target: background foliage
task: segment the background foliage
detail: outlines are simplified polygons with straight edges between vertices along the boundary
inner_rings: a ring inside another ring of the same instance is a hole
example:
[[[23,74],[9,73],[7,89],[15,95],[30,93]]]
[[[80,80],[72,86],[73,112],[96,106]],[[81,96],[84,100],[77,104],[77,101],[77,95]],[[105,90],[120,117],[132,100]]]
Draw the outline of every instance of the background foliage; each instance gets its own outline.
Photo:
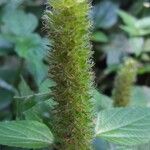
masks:
[[[43,22],[42,18],[44,10],[47,9],[46,1],[42,0],[1,0],[0,3],[0,120],[2,121],[7,120],[22,119],[42,121],[49,125],[51,116],[50,108],[52,108],[56,105],[50,97],[49,91],[48,87],[56,85],[53,81],[47,80],[47,62],[46,53],[51,44],[46,36],[46,32],[43,28]],[[93,68],[96,76],[95,81],[97,88],[94,92],[94,96],[96,101],[96,111],[112,107],[112,102],[111,98],[114,85],[115,78],[120,66],[123,62],[125,58],[133,58],[137,61],[138,65],[137,79],[131,92],[131,99],[130,106],[145,106],[150,107],[150,63],[150,8],[146,7],[144,1],[140,1],[128,0],[124,1],[118,0],[92,0],[93,7],[90,16],[93,20],[94,26],[93,32],[91,40],[93,46],[95,66]],[[94,144],[95,150],[107,150],[105,149],[113,150],[115,149],[120,150],[125,148],[121,146],[115,145],[99,139],[95,139]],[[125,149],[143,150],[142,144],[141,147],[129,147]],[[15,148],[1,146],[2,150],[17,149]],[[147,113],[142,111],[142,110],[138,111],[142,114]],[[147,150],[150,149],[147,143]],[[146,121],[144,117],[142,121]],[[105,136],[104,132],[101,136]],[[104,114],[100,114],[101,117]],[[121,144],[121,138],[119,144]]]

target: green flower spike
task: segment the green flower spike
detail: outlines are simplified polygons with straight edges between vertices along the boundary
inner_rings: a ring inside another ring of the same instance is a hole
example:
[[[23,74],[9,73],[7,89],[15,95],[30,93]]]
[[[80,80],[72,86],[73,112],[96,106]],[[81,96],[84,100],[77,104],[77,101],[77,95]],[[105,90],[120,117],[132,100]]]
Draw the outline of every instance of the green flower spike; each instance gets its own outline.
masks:
[[[56,135],[56,139],[59,139],[60,144],[59,147],[60,150],[91,150],[91,141],[93,138],[93,132],[92,109],[93,107],[91,99],[92,98],[92,94],[93,75],[91,71],[92,64],[91,59],[92,54],[89,39],[90,41],[90,34],[91,22],[89,21],[88,14],[90,9],[90,5],[84,0],[49,0],[49,5],[52,10],[48,12],[46,17],[48,32],[51,39],[53,43],[53,50],[50,52],[49,57],[50,66],[49,69],[49,76],[56,82],[56,86],[52,90],[54,95],[54,99],[58,102],[58,104],[55,110],[53,128]]]
[[[131,91],[134,83],[136,79],[137,71],[137,62],[134,60],[130,58],[126,60],[125,61],[123,65],[121,65],[121,67],[115,80],[115,83],[113,92],[114,106],[124,107],[128,105],[130,101],[131,95]]]

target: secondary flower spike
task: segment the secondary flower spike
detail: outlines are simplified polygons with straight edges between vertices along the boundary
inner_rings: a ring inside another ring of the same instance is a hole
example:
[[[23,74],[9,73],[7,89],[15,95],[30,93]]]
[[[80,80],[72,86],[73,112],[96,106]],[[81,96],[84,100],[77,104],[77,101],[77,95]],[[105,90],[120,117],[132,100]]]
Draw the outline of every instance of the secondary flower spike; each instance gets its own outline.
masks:
[[[134,83],[136,79],[137,71],[137,66],[138,66],[136,61],[130,58],[131,59],[126,59],[123,65],[121,65],[121,67],[115,80],[115,83],[113,93],[114,105],[117,106],[123,107],[127,106],[130,102],[131,95],[131,91]]]

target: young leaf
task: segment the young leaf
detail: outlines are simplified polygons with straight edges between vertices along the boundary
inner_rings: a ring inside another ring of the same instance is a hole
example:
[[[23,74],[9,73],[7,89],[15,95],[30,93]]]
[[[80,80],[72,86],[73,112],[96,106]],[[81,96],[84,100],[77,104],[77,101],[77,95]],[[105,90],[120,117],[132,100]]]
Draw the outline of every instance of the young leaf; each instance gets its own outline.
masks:
[[[144,36],[150,34],[150,29],[141,29],[136,27],[134,28],[135,27],[125,26],[120,26],[122,30],[123,30],[128,33],[132,36]]]
[[[27,110],[23,112],[25,116],[26,120],[34,120],[42,122],[44,119],[47,119],[49,122],[52,116],[50,115],[52,115],[52,111],[56,105],[56,101],[55,103],[52,99],[47,99],[49,100],[42,101],[38,103],[29,109],[27,109]]]
[[[126,11],[119,10],[118,13],[119,15],[122,19],[125,24],[131,27],[134,27],[136,23],[137,19],[131,15],[125,12]]]
[[[146,143],[150,141],[150,110],[149,108],[141,107],[131,107],[127,108],[115,108],[101,111],[98,116],[97,123],[95,131],[96,131],[96,136],[100,137],[111,142],[124,145],[134,145],[139,144]]]
[[[46,92],[44,93],[34,93],[30,95],[24,96],[18,97],[20,96],[16,96],[15,95],[14,100],[19,102],[23,104],[23,111],[27,111],[26,110],[31,108],[37,104],[46,100],[50,98],[51,98],[51,96],[50,92]]]
[[[13,11],[12,13],[12,11],[7,13],[3,16],[2,21],[3,21],[5,25],[4,24],[4,29],[6,29],[10,32],[15,35],[27,35],[33,32],[36,28],[38,24],[38,21],[35,15],[28,13],[30,14],[26,14],[24,11],[20,10],[17,10]]]
[[[0,125],[0,143],[1,145],[5,145],[17,147],[28,148],[41,148],[46,147],[53,143],[53,137],[51,132],[46,125],[43,124],[36,121],[12,121],[8,122],[1,122]]]
[[[150,33],[150,27],[149,29],[150,22],[150,18],[148,17],[146,17],[142,19],[137,19],[131,15],[121,10],[119,10],[118,13],[119,15],[122,19],[126,26],[121,26],[122,29],[130,34],[130,35],[135,36],[141,36],[146,35]]]
[[[108,38],[106,34],[100,31],[97,31],[93,33],[92,37],[92,41],[97,42],[103,42],[104,43],[108,42]]]

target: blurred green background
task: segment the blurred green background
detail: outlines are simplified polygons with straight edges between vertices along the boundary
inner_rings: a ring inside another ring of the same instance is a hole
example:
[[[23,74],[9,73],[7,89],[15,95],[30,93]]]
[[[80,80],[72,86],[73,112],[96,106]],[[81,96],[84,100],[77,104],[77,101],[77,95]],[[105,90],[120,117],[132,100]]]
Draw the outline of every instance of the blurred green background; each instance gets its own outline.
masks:
[[[44,14],[44,10],[49,9],[46,4],[46,0],[0,0],[0,120],[14,120],[21,110],[18,110],[21,106],[20,102],[16,102],[16,98],[14,101],[14,96],[21,96],[23,97],[35,93],[43,93],[48,91],[48,87],[54,84],[52,81],[47,81],[48,65],[46,55],[47,51],[50,50],[51,44],[50,40],[46,37],[46,31],[44,28],[44,22],[42,18]],[[132,92],[132,103],[141,106],[150,106],[149,100],[150,98],[150,23],[150,2],[146,0],[108,0],[93,0],[92,3],[93,7],[89,15],[93,22],[93,29],[91,39],[92,46],[94,53],[94,58],[95,66],[92,68],[95,73],[95,83],[99,91],[107,96],[111,96],[114,85],[114,79],[120,65],[126,57],[131,57],[137,60],[139,66],[137,79]],[[16,148],[1,147],[1,149],[14,149]],[[32,105],[27,102],[27,108]],[[45,110],[45,106],[42,107],[40,111]],[[31,116],[31,114],[28,116],[29,111],[25,117]],[[99,142],[96,142],[97,146]]]

